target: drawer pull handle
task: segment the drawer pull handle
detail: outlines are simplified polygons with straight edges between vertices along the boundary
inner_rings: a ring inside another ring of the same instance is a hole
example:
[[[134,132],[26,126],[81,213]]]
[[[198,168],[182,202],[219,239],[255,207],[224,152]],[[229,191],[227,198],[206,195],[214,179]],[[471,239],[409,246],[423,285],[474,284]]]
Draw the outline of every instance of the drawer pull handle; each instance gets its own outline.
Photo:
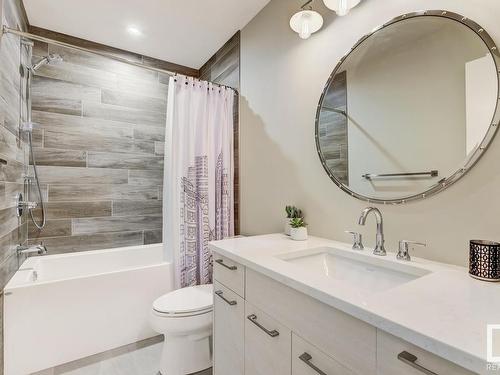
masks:
[[[399,353],[397,357],[398,359],[399,360],[410,366],[423,373],[427,375],[438,375],[438,374],[416,363],[418,359],[416,356],[408,352],[404,351],[400,353]]]
[[[328,375],[320,369],[311,362],[312,358],[312,357],[309,353],[305,352],[303,354],[299,356],[299,359],[305,363],[305,364],[311,368],[316,372],[321,375]]]
[[[257,321],[257,316],[254,314],[252,314],[247,317],[248,321],[249,320],[258,327],[262,330],[267,334],[272,337],[277,337],[279,334],[280,333],[276,330],[269,330],[267,329],[259,323]]]
[[[231,266],[229,266],[225,264],[224,263],[223,259],[218,259],[214,261],[216,262],[222,266],[232,271],[238,270],[237,269],[237,267],[233,265]]]
[[[224,301],[228,304],[232,306],[233,306],[237,304],[237,301],[235,300],[229,300],[223,296],[223,291],[219,290],[220,291],[215,291],[215,294],[221,298]]]

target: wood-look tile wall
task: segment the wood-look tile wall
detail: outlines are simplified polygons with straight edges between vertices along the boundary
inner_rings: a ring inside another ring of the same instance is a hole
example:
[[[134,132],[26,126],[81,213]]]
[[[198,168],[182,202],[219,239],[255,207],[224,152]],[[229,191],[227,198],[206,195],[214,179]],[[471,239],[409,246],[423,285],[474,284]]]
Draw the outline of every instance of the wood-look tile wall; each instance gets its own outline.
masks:
[[[21,103],[20,98],[20,68],[21,62],[27,59],[26,49],[21,48],[19,38],[12,35],[3,35],[0,40],[0,158],[7,161],[6,165],[0,165],[0,290],[4,287],[13,274],[17,270],[22,259],[18,261],[15,249],[17,245],[26,243],[27,237],[27,225],[25,217],[18,219],[16,215],[15,204],[15,195],[19,192],[23,192],[23,176],[26,171],[28,162],[28,149],[26,144],[21,140],[19,132],[19,123]],[[10,27],[27,30],[27,20],[20,0],[2,0],[0,3],[1,21]],[[0,298],[0,374],[3,374],[3,294]]]
[[[27,223],[29,243],[45,242],[50,254],[162,242],[162,196],[164,141],[166,115],[167,75],[136,67],[92,54],[37,42],[34,49],[34,61],[49,53],[59,53],[64,61],[56,65],[45,65],[39,71],[32,84],[33,107],[33,120],[40,126],[33,131],[37,143],[34,151],[40,178],[47,201],[47,226],[40,231],[31,223]]]
[[[210,81],[231,87],[235,89],[239,92],[240,88],[240,33],[239,31],[227,42],[204,64],[200,70],[200,79]],[[239,178],[239,95],[236,94],[233,114],[234,116],[234,146],[235,168],[234,184],[235,198],[235,233],[240,234],[240,221],[239,217],[240,201]]]

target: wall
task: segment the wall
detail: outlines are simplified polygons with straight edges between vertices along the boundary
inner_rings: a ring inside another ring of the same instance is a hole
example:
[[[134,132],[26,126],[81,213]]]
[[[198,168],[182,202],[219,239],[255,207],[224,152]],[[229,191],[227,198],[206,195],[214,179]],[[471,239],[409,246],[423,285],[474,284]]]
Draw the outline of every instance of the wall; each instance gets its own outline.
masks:
[[[350,241],[344,230],[361,230],[369,246],[374,244],[375,222],[371,218],[364,228],[356,224],[360,211],[369,204],[348,196],[334,185],[324,171],[317,157],[314,138],[314,121],[317,104],[325,83],[337,62],[361,36],[394,17],[423,7],[422,1],[410,0],[364,1],[345,18],[337,18],[319,2],[314,3],[326,18],[324,28],[308,40],[303,41],[289,29],[289,17],[300,7],[301,3],[287,0],[272,0],[241,32],[241,221],[243,234],[256,234],[282,231],[285,204],[296,204],[305,210],[310,232],[314,235]],[[459,182],[442,193],[422,201],[400,206],[381,206],[385,221],[387,248],[392,251],[397,250],[397,241],[401,239],[421,240],[428,243],[427,248],[414,250],[415,255],[446,262],[465,265],[467,260],[469,238],[500,239],[498,224],[500,166],[497,161],[500,157],[500,137],[497,137],[479,164]],[[481,0],[472,2],[465,0],[428,0],[424,7],[431,9],[445,9],[463,14],[481,24],[500,43],[500,27],[496,16],[500,11],[500,3],[496,0]]]
[[[239,31],[225,43],[200,69],[200,79],[209,81],[234,88],[238,93],[240,88],[240,33]],[[235,98],[233,113],[234,125],[234,161],[235,165],[234,170],[234,208],[235,234],[240,234],[240,190],[239,175],[240,171],[239,162],[239,94]]]
[[[200,68],[200,79],[206,80],[231,87],[239,91],[240,85],[240,33],[239,31],[234,35]]]
[[[20,84],[21,80],[19,72],[21,53],[19,38],[11,34],[1,37],[0,47],[0,158],[7,160],[7,165],[0,165],[0,288],[3,288],[12,274],[18,267],[17,256],[15,252],[16,245],[25,242],[27,233],[26,219],[17,219],[15,205],[15,194],[23,191],[23,176],[28,161],[27,146],[19,137],[20,97]],[[26,29],[26,20],[19,1],[2,1],[2,21],[11,27],[18,27]]]
[[[19,70],[21,59],[26,60],[26,51],[21,49],[18,37],[11,35],[4,35],[0,40],[0,158],[7,160],[7,165],[0,165],[0,289],[2,289],[19,266],[15,249],[18,244],[25,244],[27,237],[27,230],[26,217],[17,219],[15,209],[15,194],[23,191],[23,178],[28,161],[27,146],[19,137],[20,95],[20,77]],[[0,4],[0,8],[2,23],[14,28],[27,30],[27,20],[21,2],[16,0],[2,0]],[[0,374],[3,374],[3,296],[0,296]]]
[[[47,225],[40,232],[32,223],[28,223],[29,243],[44,242],[51,254],[161,242],[164,136],[168,76],[95,55],[37,42],[34,51],[34,61],[51,52],[60,54],[65,61],[56,65],[45,65],[38,72],[32,83],[33,119],[40,126],[33,132],[36,143],[34,152],[46,202]]]

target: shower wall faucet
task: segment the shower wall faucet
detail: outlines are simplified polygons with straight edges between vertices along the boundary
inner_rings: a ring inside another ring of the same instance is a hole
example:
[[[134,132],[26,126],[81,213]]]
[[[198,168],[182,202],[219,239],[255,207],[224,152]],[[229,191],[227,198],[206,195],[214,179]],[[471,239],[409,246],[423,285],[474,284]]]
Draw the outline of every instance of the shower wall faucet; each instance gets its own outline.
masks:
[[[40,245],[28,246],[19,245],[16,247],[16,251],[18,256],[25,255],[37,254],[38,255],[44,255],[48,253],[46,246],[43,245],[43,243],[38,244]]]

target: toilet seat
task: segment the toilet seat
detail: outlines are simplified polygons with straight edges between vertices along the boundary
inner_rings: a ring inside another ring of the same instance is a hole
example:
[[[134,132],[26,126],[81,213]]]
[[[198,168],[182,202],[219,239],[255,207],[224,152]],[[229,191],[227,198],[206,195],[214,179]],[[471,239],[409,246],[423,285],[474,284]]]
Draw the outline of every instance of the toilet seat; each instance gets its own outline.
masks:
[[[212,312],[213,308],[213,284],[207,284],[179,289],[161,296],[153,302],[153,311],[157,314],[164,317],[176,318],[200,315]]]

